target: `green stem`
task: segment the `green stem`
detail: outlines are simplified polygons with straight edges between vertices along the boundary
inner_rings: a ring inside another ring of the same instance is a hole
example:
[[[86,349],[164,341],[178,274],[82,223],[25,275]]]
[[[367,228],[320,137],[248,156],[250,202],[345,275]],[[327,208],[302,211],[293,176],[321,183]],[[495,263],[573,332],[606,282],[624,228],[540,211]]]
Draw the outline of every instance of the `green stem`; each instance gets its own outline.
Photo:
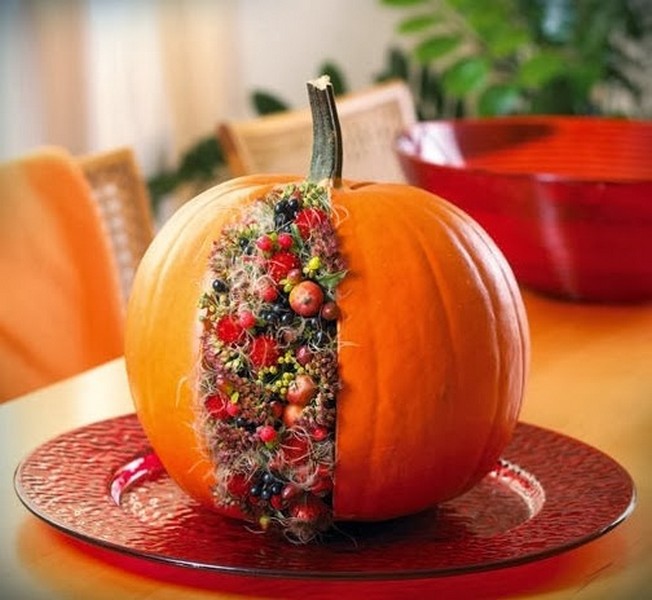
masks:
[[[341,185],[342,169],[342,135],[335,100],[333,88],[327,75],[308,82],[307,86],[313,124],[313,139],[312,154],[308,180],[315,183],[319,183],[326,179],[336,186]]]

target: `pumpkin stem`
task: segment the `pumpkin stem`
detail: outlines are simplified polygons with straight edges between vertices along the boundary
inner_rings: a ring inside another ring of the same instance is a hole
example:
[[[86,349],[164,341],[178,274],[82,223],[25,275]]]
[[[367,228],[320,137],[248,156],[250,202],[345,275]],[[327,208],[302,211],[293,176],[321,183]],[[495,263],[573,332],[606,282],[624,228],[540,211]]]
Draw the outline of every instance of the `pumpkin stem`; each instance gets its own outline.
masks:
[[[319,183],[327,178],[335,187],[341,184],[343,155],[341,130],[334,95],[333,87],[328,76],[325,75],[308,82],[307,86],[313,124],[313,139],[312,154],[308,181]]]

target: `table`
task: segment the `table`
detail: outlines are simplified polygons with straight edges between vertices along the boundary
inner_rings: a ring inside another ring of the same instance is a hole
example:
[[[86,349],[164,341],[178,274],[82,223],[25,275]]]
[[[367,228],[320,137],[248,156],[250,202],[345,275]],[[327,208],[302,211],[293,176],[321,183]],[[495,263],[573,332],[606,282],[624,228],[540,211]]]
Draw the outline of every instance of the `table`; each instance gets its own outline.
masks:
[[[294,581],[222,575],[207,577],[177,569],[166,570],[150,563],[126,570],[83,550],[80,546],[28,514],[13,492],[12,473],[19,461],[34,448],[59,433],[106,418],[132,412],[123,360],[119,359],[72,378],[0,405],[0,505],[0,588],[8,599],[118,599],[282,598],[366,597],[371,598],[471,598],[622,599],[652,597],[652,334],[652,305],[602,306],[559,301],[523,291],[532,335],[532,360],[529,384],[521,419],[572,436],[606,452],[627,469],[636,482],[639,504],[629,520],[598,540],[552,558],[512,568],[438,579],[362,583]]]

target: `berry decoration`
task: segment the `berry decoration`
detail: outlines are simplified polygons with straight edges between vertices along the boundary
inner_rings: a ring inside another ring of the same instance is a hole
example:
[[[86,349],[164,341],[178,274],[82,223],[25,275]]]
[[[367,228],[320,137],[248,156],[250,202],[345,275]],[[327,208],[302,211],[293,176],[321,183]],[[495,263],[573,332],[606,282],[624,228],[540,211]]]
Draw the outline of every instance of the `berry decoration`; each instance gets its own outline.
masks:
[[[332,88],[320,79],[308,86],[315,123],[313,160],[307,180],[271,175],[245,177],[219,185],[191,201],[166,222],[141,262],[131,293],[127,317],[125,353],[130,385],[140,422],[170,476],[191,496],[225,515],[240,518],[265,530],[278,527],[294,542],[317,540],[338,520],[386,520],[415,513],[464,492],[485,477],[507,444],[517,420],[526,380],[530,341],[520,292],[503,256],[475,222],[448,203],[424,191],[404,185],[348,182],[342,181],[341,144]]]

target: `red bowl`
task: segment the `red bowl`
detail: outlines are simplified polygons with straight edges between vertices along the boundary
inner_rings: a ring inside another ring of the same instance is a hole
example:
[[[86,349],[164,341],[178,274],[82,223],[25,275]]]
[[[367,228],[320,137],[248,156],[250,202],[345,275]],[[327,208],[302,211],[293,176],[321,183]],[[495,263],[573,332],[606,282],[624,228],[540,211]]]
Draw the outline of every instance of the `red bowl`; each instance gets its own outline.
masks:
[[[636,121],[595,117],[559,117],[542,116],[446,120],[417,123],[397,140],[397,152],[408,181],[447,199],[475,218],[496,241],[522,284],[545,293],[574,300],[613,302],[632,302],[652,299],[652,121]]]

